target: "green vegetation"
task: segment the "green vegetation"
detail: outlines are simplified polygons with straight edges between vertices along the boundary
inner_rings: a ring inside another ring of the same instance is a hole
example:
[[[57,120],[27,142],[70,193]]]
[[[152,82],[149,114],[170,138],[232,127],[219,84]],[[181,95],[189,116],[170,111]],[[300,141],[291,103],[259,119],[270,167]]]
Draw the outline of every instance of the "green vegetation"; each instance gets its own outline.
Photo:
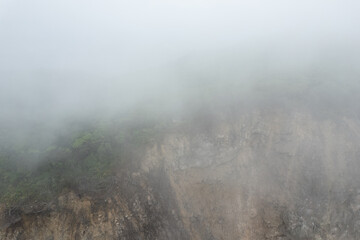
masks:
[[[129,121],[120,123],[109,122],[105,123],[84,124],[80,123],[69,128],[56,136],[54,141],[50,142],[45,146],[36,146],[36,143],[29,143],[20,147],[14,144],[14,148],[8,145],[0,146],[0,203],[4,203],[9,206],[19,206],[33,202],[47,202],[56,197],[63,191],[67,189],[85,192],[96,192],[98,186],[104,183],[120,169],[133,161],[131,152],[136,152],[144,146],[150,143],[160,136],[159,125],[154,122],[137,122]]]

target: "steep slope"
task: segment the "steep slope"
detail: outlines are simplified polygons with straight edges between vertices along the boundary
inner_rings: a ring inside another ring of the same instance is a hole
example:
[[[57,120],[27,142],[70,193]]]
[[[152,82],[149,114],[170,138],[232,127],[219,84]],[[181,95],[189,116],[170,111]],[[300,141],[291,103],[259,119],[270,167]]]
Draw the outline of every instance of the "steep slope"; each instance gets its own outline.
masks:
[[[358,148],[360,141],[360,122],[357,117],[338,116],[318,118],[314,112],[303,110],[272,110],[258,109],[235,114],[217,114],[213,116],[205,116],[189,121],[175,121],[161,139],[148,144],[139,162],[128,169],[123,169],[106,183],[105,190],[91,194],[66,190],[57,200],[43,206],[39,203],[19,209],[13,209],[3,206],[0,239],[252,239],[360,239],[360,178],[358,174],[360,153]]]
[[[234,121],[220,121],[214,124],[211,130],[196,133],[174,134],[168,137],[160,148],[154,149],[154,156],[162,156],[178,200],[181,217],[193,239],[359,239],[358,233],[360,202],[359,178],[357,174],[359,153],[358,148],[360,128],[359,121],[347,118],[325,119],[316,118],[308,112],[257,111],[240,116]],[[150,159],[161,159],[152,156]]]

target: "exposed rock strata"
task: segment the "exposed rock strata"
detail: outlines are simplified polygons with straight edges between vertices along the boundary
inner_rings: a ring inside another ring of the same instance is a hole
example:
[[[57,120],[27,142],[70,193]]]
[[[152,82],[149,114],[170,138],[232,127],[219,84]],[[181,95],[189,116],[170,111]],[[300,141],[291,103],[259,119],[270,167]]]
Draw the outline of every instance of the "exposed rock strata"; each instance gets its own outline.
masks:
[[[65,193],[52,203],[34,210],[16,209],[9,213],[7,209],[3,208],[1,239],[210,239],[246,239],[253,240],[272,239],[335,239],[360,239],[360,178],[358,174],[360,167],[360,120],[342,117],[327,119],[320,119],[307,112],[255,111],[231,118],[220,117],[205,128],[192,128],[180,123],[170,132],[165,134],[164,139],[149,146],[137,169],[124,173],[114,178],[102,195],[83,195],[72,192]]]

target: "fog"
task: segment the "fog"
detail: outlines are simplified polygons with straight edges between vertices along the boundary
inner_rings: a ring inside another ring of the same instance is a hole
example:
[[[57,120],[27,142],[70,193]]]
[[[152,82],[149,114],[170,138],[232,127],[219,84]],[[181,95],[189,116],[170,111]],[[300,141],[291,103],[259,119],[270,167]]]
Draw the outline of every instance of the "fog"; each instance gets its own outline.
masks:
[[[269,83],[260,88],[269,90],[280,77],[285,85],[291,82],[309,81],[309,72],[317,78],[333,77],[333,79],[314,79],[310,81],[323,83],[337,79],[340,85],[353,84],[359,75],[358,65],[359,61],[360,19],[358,12],[360,5],[357,1],[160,1],[68,1],[20,1],[0,0],[0,44],[1,118],[14,119],[37,119],[70,115],[100,110],[115,111],[130,109],[151,99],[160,104],[154,108],[186,109],[189,95],[196,96],[197,92],[215,83],[215,89],[221,89],[220,85],[238,89],[252,89],[261,80]],[[235,96],[244,93],[234,91]]]
[[[64,193],[65,189],[90,196],[98,185],[108,186],[105,190],[120,194],[131,207],[137,198],[125,198],[139,190],[146,206],[163,209],[152,197],[161,204],[172,198],[179,206],[165,205],[173,219],[186,218],[190,229],[200,229],[199,219],[194,219],[196,210],[210,209],[209,215],[224,219],[234,213],[228,222],[218,223],[206,228],[226,232],[238,228],[237,223],[260,221],[263,225],[276,226],[259,217],[264,210],[252,213],[257,201],[277,199],[273,205],[289,207],[289,220],[298,206],[304,206],[295,220],[279,221],[279,229],[285,226],[294,232],[305,228],[319,231],[312,217],[316,215],[325,230],[338,240],[343,232],[355,232],[358,240],[360,197],[358,171],[360,124],[360,2],[355,0],[241,0],[237,1],[223,0],[86,0],[0,0],[0,202],[0,213],[3,203],[18,206],[37,199],[46,202]],[[6,210],[14,227],[21,219],[19,211],[17,216]],[[115,190],[116,177],[123,185]],[[0,215],[0,239],[3,230]],[[337,211],[338,203],[346,206]],[[305,234],[306,238],[290,239],[316,239]],[[160,223],[154,227],[172,225]],[[236,213],[239,206],[245,210]],[[251,236],[245,239],[262,239]],[[148,214],[159,214],[157,210]],[[99,189],[98,196],[104,197]],[[242,217],[249,215],[249,221]]]
[[[55,137],[55,132],[69,121],[126,117],[142,118],[148,116],[178,119],[201,112],[236,111],[258,107],[295,109],[306,108],[321,117],[344,115],[358,116],[360,112],[359,103],[360,52],[359,3],[355,1],[231,1],[70,1],[20,1],[0,0],[0,116],[3,138],[13,135],[25,142],[37,135],[46,142]]]

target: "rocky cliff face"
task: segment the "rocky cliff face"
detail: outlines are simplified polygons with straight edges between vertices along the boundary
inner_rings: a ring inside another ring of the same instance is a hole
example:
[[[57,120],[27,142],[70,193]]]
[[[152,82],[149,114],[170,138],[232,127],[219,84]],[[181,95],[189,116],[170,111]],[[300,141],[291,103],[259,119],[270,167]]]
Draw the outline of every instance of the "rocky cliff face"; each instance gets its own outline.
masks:
[[[125,169],[109,182],[102,194],[83,194],[75,192],[66,192],[51,204],[31,206],[13,210],[3,207],[2,212],[0,239],[7,239],[247,239],[251,240],[274,239],[360,239],[360,190],[359,163],[360,122],[357,118],[345,117],[318,118],[309,111],[256,110],[231,116],[221,115],[212,120],[199,118],[196,125],[183,122],[177,122],[162,140],[149,145],[145,154],[136,168]]]

